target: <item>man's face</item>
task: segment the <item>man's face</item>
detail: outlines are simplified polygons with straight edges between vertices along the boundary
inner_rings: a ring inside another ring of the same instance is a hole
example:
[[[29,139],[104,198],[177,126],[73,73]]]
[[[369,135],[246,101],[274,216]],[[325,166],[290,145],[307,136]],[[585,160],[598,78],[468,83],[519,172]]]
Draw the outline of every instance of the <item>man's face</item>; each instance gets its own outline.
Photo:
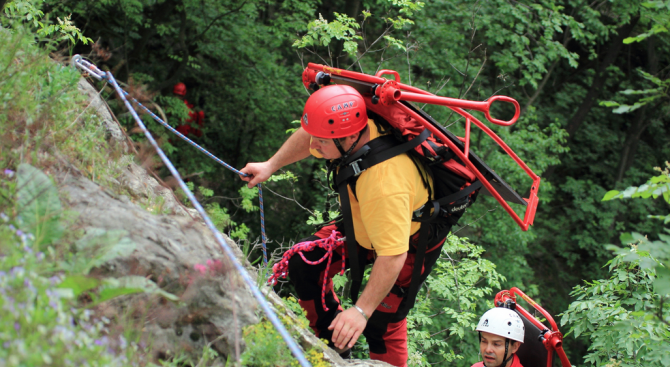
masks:
[[[328,139],[320,138],[312,136],[310,145],[310,149],[314,149],[326,159],[336,159],[341,157],[341,154],[334,142],[333,139]],[[346,152],[357,138],[357,135],[353,135],[340,140],[341,145]]]
[[[505,338],[503,337],[485,332],[481,332],[480,350],[484,363],[486,367],[496,367],[502,364],[505,351]],[[510,341],[507,356],[507,358],[518,350],[520,343],[514,341]],[[511,363],[510,359],[509,363]]]

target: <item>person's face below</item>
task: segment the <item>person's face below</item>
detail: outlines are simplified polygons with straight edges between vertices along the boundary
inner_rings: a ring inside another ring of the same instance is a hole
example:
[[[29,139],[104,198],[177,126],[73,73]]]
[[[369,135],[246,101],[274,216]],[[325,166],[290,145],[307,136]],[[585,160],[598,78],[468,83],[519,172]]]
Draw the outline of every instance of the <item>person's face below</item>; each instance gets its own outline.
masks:
[[[505,352],[505,338],[503,337],[485,332],[481,332],[480,351],[483,358],[484,364],[487,367],[496,367],[502,364]],[[514,341],[510,341],[507,356],[507,358],[517,351],[520,343]],[[511,359],[508,363],[511,363]]]

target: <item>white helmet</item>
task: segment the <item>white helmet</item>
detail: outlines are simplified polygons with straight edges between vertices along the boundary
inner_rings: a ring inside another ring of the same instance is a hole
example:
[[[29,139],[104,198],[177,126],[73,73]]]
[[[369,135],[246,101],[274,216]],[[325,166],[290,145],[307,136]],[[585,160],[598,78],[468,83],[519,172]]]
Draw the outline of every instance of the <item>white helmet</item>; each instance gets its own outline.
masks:
[[[485,332],[503,337],[523,343],[524,339],[525,330],[523,322],[519,316],[515,311],[505,308],[497,307],[487,311],[481,318],[475,331]]]

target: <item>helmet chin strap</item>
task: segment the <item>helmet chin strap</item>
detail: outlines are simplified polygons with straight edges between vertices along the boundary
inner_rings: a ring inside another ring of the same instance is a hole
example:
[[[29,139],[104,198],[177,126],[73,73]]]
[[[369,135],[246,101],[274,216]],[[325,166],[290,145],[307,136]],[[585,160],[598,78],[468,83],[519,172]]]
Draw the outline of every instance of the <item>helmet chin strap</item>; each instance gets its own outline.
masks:
[[[338,163],[342,164],[345,163],[347,159],[351,153],[355,148],[360,141],[363,135],[367,128],[367,124],[362,130],[360,130],[358,138],[346,152],[345,151],[342,146],[339,140],[340,139],[333,139],[334,143],[341,155],[341,158],[339,158],[340,162]]]
[[[508,357],[507,358],[509,347],[509,345],[510,339],[506,339],[505,344],[505,352],[503,356],[503,360],[500,366],[497,367],[505,367],[508,362],[513,358],[513,354]]]

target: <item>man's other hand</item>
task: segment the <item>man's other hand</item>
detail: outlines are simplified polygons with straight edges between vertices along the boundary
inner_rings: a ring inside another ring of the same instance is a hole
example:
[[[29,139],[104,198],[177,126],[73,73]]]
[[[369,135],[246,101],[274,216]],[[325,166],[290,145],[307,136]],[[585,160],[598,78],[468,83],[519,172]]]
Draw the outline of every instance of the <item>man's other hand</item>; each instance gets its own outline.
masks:
[[[276,170],[270,162],[266,161],[267,162],[253,163],[248,163],[244,168],[239,171],[248,175],[246,177],[241,175],[240,176],[241,179],[248,182],[248,187],[251,188],[255,186],[260,183],[265,182]]]
[[[335,346],[340,349],[345,349],[352,348],[365,328],[367,323],[366,319],[359,311],[354,308],[349,308],[346,311],[339,313],[328,328],[329,330],[333,330],[332,340]]]

